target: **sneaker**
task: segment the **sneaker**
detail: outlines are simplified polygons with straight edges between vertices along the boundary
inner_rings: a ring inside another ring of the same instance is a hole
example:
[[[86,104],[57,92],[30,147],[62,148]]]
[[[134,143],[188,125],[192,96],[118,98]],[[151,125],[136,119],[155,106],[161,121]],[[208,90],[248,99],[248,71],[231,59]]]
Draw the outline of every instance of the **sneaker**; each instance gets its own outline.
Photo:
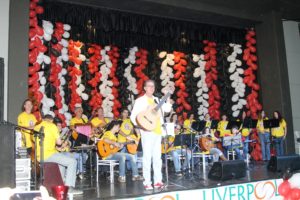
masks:
[[[179,171],[174,174],[178,177],[181,177],[182,175],[183,174]]]
[[[126,180],[125,176],[120,176],[119,175],[118,180],[120,183],[125,183],[126,181]]]
[[[161,188],[165,185],[163,184],[165,183],[159,182],[153,185],[155,189],[156,188]]]
[[[132,177],[132,181],[139,181],[143,180],[143,177],[138,175]]]
[[[83,191],[81,190],[76,189],[73,187],[69,187],[68,193],[71,194],[75,195],[79,195],[83,194]]]
[[[144,189],[147,190],[153,190],[153,189],[152,185],[144,185]]]

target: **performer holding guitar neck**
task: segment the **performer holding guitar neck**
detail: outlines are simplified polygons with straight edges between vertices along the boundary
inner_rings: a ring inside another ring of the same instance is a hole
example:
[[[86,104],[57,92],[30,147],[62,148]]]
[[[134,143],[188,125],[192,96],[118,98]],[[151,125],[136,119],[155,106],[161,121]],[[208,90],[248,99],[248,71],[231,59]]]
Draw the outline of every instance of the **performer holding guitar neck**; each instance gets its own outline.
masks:
[[[142,128],[137,129],[137,132],[140,132],[141,136],[143,152],[143,165],[144,187],[147,191],[153,189],[152,185],[151,176],[151,164],[153,164],[154,178],[154,188],[160,188],[164,186],[162,179],[162,174],[161,167],[162,169],[161,150],[161,138],[162,131],[163,119],[162,112],[170,112],[172,107],[170,100],[164,101],[159,102],[158,98],[153,96],[155,89],[155,82],[152,80],[146,80],[144,86],[145,94],[137,99],[136,100],[130,118],[132,122],[136,125],[142,126]],[[156,107],[156,102],[158,104]]]
[[[131,165],[132,171],[132,181],[137,181],[142,179],[143,178],[138,175],[138,170],[136,164],[136,159],[134,155],[128,153],[116,152],[111,154],[106,157],[103,157],[103,159],[112,160],[118,160],[119,164],[119,176],[118,181],[122,183],[126,182],[125,171],[125,160],[129,160]],[[112,120],[107,127],[107,131],[104,134],[102,138],[105,144],[112,145],[118,149],[122,149],[125,143],[121,143],[117,142],[117,138],[115,134],[119,132],[122,121],[116,120]],[[110,148],[102,148],[107,150]]]

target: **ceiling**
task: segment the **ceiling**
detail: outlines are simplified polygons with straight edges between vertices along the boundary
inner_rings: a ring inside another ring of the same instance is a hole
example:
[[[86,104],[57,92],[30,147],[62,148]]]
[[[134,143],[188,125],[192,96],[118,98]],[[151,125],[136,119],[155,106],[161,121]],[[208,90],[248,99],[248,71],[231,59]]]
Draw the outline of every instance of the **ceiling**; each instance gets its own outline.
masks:
[[[122,11],[136,13],[146,15],[157,16],[201,23],[212,24],[239,28],[253,26],[253,25],[262,21],[264,14],[274,11],[280,12],[283,19],[300,21],[300,0],[218,0],[43,0],[48,2],[52,1],[69,3],[89,6],[94,7],[99,7]]]

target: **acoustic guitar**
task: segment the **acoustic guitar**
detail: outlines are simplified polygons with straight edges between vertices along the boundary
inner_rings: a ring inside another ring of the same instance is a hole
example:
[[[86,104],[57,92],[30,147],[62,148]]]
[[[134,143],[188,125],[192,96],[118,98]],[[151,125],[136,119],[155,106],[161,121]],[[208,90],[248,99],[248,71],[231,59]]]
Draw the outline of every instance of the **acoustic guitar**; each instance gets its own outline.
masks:
[[[161,100],[157,105],[150,106],[144,111],[140,112],[137,116],[136,120],[139,126],[145,130],[150,131],[154,130],[156,128],[157,124],[157,123],[160,119],[161,115],[161,113],[159,110],[161,107],[165,102],[170,95],[169,91]]]
[[[137,153],[138,143],[138,139],[135,135],[131,135],[129,136],[135,140],[129,141],[129,140],[127,141],[132,143],[128,143],[126,146],[128,153],[132,154],[136,154]]]
[[[99,140],[97,144],[97,146],[98,152],[101,157],[106,157],[112,154],[117,153],[120,149],[120,148],[115,146],[111,144],[106,143],[104,140]],[[135,143],[135,141],[130,141],[122,143],[121,144],[125,145]]]

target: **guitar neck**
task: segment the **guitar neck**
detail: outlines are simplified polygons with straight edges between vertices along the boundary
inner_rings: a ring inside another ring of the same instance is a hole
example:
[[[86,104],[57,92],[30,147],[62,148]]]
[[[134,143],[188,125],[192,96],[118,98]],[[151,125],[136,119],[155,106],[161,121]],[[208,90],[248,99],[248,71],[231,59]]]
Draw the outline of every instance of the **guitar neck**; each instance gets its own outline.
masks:
[[[156,111],[158,111],[165,102],[170,95],[169,91],[161,100],[154,109]]]

